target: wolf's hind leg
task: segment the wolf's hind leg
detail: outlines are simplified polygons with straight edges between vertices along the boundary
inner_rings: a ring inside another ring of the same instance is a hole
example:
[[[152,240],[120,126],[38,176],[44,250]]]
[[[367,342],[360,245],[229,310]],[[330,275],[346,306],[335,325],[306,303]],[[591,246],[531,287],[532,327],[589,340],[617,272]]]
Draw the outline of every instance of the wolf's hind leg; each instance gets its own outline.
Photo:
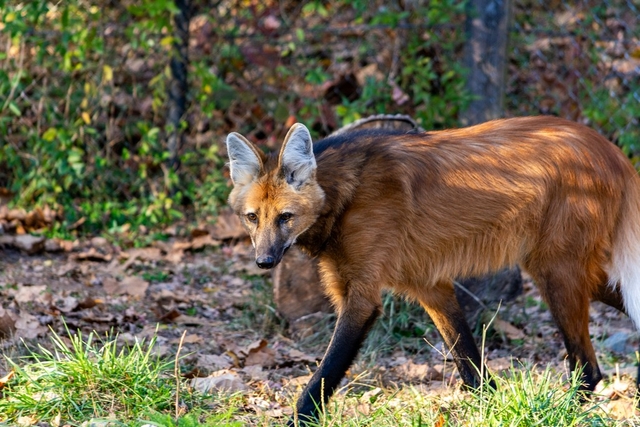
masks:
[[[455,294],[452,281],[443,281],[429,288],[419,295],[418,299],[420,303],[428,313],[452,354],[457,368],[462,379],[466,385],[475,388],[480,385],[480,372],[482,360],[473,336]]]

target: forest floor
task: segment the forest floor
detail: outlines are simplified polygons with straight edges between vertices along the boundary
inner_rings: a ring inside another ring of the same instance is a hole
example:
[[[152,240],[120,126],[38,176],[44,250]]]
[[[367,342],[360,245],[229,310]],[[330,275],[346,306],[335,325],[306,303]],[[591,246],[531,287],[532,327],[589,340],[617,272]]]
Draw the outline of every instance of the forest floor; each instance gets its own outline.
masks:
[[[292,332],[274,309],[269,276],[254,266],[251,244],[242,238],[221,243],[204,235],[187,242],[157,241],[151,247],[121,251],[100,238],[76,245],[71,251],[28,255],[11,248],[0,249],[0,338],[0,352],[16,361],[24,352],[25,347],[38,343],[47,346],[51,329],[63,337],[74,331],[118,334],[118,340],[128,343],[157,336],[156,352],[163,357],[174,358],[182,340],[181,370],[196,389],[242,393],[245,419],[289,417],[295,398],[320,360],[329,341],[335,316],[329,314],[312,316],[307,327]],[[408,387],[442,396],[459,394],[459,379],[438,335],[426,315],[417,307],[390,295],[385,298],[385,312],[363,346],[361,354],[345,379],[342,393],[379,393],[381,389],[401,390]],[[503,305],[484,338],[484,355],[491,370],[498,373],[509,368],[543,370],[549,366],[561,375],[567,375],[566,353],[561,338],[535,287],[525,279],[523,295]],[[636,353],[640,340],[629,319],[615,310],[598,303],[592,305],[590,330],[601,368],[608,380],[600,391],[611,399],[612,411],[622,418],[634,414],[633,401]],[[367,412],[368,400],[361,400],[354,410]],[[0,378],[7,374],[8,364],[0,362]]]

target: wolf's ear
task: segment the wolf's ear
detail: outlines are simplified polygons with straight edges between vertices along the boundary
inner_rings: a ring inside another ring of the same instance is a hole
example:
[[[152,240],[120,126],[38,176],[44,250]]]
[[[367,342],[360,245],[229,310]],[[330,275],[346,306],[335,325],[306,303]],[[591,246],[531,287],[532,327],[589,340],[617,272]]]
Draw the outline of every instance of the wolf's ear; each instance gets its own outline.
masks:
[[[284,140],[279,157],[279,165],[287,182],[296,188],[298,188],[308,180],[313,174],[316,169],[316,161],[313,152],[312,140],[308,129],[302,124],[296,122],[290,129]]]
[[[260,154],[255,146],[240,134],[233,132],[227,136],[226,142],[228,154],[230,162],[230,175],[234,185],[242,185],[247,184],[256,179],[262,170],[263,166]]]

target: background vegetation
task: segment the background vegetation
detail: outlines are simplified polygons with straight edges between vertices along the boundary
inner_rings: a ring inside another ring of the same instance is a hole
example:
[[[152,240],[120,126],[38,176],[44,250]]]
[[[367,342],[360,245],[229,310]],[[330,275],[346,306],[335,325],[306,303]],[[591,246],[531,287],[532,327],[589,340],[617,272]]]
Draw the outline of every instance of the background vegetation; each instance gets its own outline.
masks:
[[[273,147],[293,120],[306,122],[318,137],[360,117],[375,113],[406,113],[415,117],[426,130],[457,126],[471,95],[465,92],[465,73],[461,63],[464,35],[465,3],[452,0],[393,2],[352,0],[334,1],[190,1],[188,92],[188,108],[179,126],[186,136],[177,171],[168,165],[167,135],[171,130],[167,124],[168,87],[171,77],[170,63],[176,40],[174,17],[179,12],[173,0],[111,1],[70,0],[65,2],[0,0],[0,186],[13,206],[28,208],[47,205],[59,214],[53,234],[112,232],[124,227],[159,228],[181,218],[211,219],[225,199],[227,187],[221,141],[230,129],[246,133],[256,142]],[[555,114],[590,123],[635,156],[638,142],[639,85],[633,60],[639,58],[637,12],[631,1],[583,2],[577,5],[519,0],[515,4],[507,114]]]

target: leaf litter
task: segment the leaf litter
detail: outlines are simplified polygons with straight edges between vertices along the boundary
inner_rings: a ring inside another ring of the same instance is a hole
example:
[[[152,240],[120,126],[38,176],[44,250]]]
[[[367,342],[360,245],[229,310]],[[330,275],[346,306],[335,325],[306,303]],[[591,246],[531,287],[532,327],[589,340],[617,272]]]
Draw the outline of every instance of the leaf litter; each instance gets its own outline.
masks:
[[[122,249],[103,239],[70,242],[44,239],[38,252],[20,249],[17,245],[3,245],[0,256],[0,343],[4,349],[22,339],[45,343],[49,328],[64,336],[65,329],[104,333],[116,330],[123,345],[157,335],[156,353],[166,357],[174,357],[184,331],[182,371],[194,389],[206,392],[241,393],[246,396],[246,411],[273,417],[288,417],[291,413],[291,402],[307,382],[325,350],[331,331],[326,329],[319,343],[292,335],[283,325],[264,326],[253,312],[257,308],[273,311],[268,302],[256,302],[256,290],[254,282],[257,273],[264,277],[265,272],[255,268],[252,247],[230,216],[218,229],[198,227],[186,238],[173,237],[168,241],[156,241],[143,248]],[[343,383],[364,392],[354,410],[364,413],[371,410],[371,404],[385,388],[399,389],[412,385],[429,394],[445,395],[455,389],[459,379],[438,335],[433,331],[414,341],[423,349],[415,354],[405,350],[382,351],[373,358],[360,357],[349,371]],[[527,368],[555,365],[561,373],[566,363],[562,340],[530,279],[525,282],[525,293],[514,302],[502,308],[489,329],[484,355],[492,372],[498,373],[513,366],[523,369],[516,360],[530,361]],[[612,355],[602,345],[602,340],[615,332],[626,331],[631,345],[637,346],[640,340],[626,317],[603,305],[594,304],[591,315],[592,336],[603,370],[611,379],[600,391],[609,401],[606,408],[612,416],[627,418],[637,413],[635,407],[629,404],[635,391],[633,362],[627,356],[616,354],[617,365],[605,365],[603,355]],[[0,388],[11,373],[0,368]]]

